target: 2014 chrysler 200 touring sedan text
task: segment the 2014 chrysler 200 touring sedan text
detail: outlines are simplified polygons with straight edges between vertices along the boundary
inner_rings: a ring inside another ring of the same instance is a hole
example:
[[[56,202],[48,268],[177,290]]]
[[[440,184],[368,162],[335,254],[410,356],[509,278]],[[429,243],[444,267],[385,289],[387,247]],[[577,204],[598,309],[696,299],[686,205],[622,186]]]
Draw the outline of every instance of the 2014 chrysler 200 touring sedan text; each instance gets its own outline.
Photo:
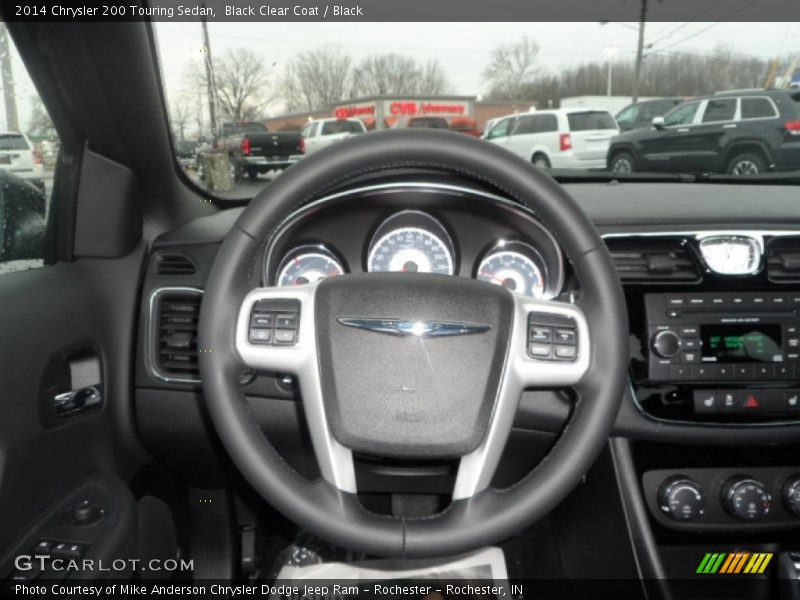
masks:
[[[104,593],[122,582],[152,594],[209,596],[214,585],[286,597],[335,595],[335,585],[358,586],[358,594],[433,600],[456,598],[599,598],[795,598],[800,544],[800,213],[797,172],[695,176],[685,173],[583,171],[558,170],[559,136],[569,135],[576,154],[618,133],[606,110],[535,111],[593,81],[595,100],[606,91],[606,63],[581,68],[557,62],[558,84],[546,88],[534,75],[509,78],[503,55],[530,56],[538,35],[558,46],[540,59],[580,51],[586,30],[614,39],[630,29],[589,23],[483,23],[314,23],[318,37],[335,31],[336,50],[318,42],[309,23],[207,22],[6,23],[17,90],[36,90],[38,99],[17,114],[27,136],[43,154],[47,196],[12,174],[0,178],[0,568],[4,594]],[[706,53],[676,64],[673,52],[643,62],[639,94],[699,97],[664,119],[666,136],[680,115],[702,129],[704,115],[723,115],[744,134],[756,109],[785,145],[790,143],[792,91],[715,94],[687,70],[698,61],[726,76],[726,88],[742,88],[743,64],[778,73],[752,46],[753,56]],[[315,150],[272,179],[224,177],[240,158],[208,122],[253,123],[240,136],[298,135],[310,123],[332,123],[344,108],[362,133]],[[556,121],[548,171],[533,165],[536,131],[487,141],[452,130],[402,127],[403,119],[428,118],[477,126],[522,107],[506,125]],[[191,141],[199,159],[215,166],[213,191],[175,152]],[[258,91],[227,103],[243,64],[263,76]],[[632,60],[613,65],[621,106],[632,99]],[[747,33],[776,40],[787,25],[757,23]],[[334,69],[349,86],[315,96]],[[213,52],[187,64],[204,35]],[[712,32],[734,36],[736,27],[722,19]],[[404,88],[384,86],[390,73],[403,74]],[[410,42],[427,56],[405,54]],[[430,49],[434,38],[453,50]],[[518,137],[529,145],[509,152]]]

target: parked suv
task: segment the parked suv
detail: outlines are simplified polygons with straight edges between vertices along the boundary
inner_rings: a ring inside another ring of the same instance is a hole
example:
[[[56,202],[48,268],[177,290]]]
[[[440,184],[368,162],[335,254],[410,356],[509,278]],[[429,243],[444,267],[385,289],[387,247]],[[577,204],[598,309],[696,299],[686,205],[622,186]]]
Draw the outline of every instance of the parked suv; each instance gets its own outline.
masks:
[[[40,153],[34,149],[27,136],[18,132],[0,132],[0,169],[4,170],[30,182],[43,191],[45,190],[43,161]]]
[[[621,131],[625,131],[645,126],[650,126],[653,118],[664,115],[678,105],[684,102],[685,98],[681,97],[668,97],[642,101],[630,104],[621,110],[615,117],[618,125]]]
[[[351,136],[366,133],[366,129],[362,121],[358,119],[345,119],[329,118],[312,121],[305,125],[301,132],[301,140],[300,149],[303,154],[310,154],[334,142],[339,141]]]
[[[609,112],[601,109],[571,108],[569,109],[547,110],[512,115],[499,119],[484,136],[486,140],[504,147],[544,169],[554,168],[605,169],[605,159],[609,143],[619,132],[616,122]]]
[[[615,137],[609,149],[607,164],[609,170],[619,173],[642,171],[696,172],[729,173],[735,175],[753,175],[770,170],[800,170],[800,90],[750,90],[714,94],[685,102],[662,117],[653,118],[651,127],[632,130]]]

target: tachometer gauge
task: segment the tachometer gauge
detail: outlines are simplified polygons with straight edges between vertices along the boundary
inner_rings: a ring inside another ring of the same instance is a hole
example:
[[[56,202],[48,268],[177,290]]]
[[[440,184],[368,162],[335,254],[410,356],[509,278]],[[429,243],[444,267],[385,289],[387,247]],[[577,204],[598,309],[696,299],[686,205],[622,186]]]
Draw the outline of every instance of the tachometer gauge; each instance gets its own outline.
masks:
[[[414,272],[452,275],[455,271],[453,253],[450,239],[443,227],[434,219],[426,214],[413,211],[407,211],[393,216],[382,224],[378,229],[368,252],[367,270],[371,272]]]
[[[501,285],[521,294],[537,298],[543,297],[546,285],[544,269],[538,254],[533,248],[520,242],[500,243],[485,256],[478,266],[476,277],[479,280]]]
[[[323,246],[301,246],[288,253],[281,263],[276,282],[278,287],[296,286],[314,282],[331,276],[342,275],[345,271],[344,267],[334,254]]]

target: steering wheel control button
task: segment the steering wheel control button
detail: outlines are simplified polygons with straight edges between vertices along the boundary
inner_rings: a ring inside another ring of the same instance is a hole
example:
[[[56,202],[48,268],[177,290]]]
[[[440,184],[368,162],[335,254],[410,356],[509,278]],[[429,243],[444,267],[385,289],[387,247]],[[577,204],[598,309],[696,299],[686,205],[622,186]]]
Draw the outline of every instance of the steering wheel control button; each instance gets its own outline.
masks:
[[[796,517],[800,517],[800,473],[793,475],[786,479],[782,487],[781,496],[785,509]]]
[[[746,521],[754,521],[762,519],[769,513],[772,499],[764,484],[756,480],[741,475],[732,477],[723,484],[720,494],[720,501],[727,512],[736,519]]]
[[[260,300],[254,304],[250,317],[249,341],[254,344],[273,345],[292,345],[296,343],[298,333],[300,305],[297,300],[287,299],[276,299],[274,300]]]
[[[700,485],[687,477],[676,476],[670,478],[663,482],[658,491],[658,500],[659,508],[670,518],[677,521],[693,521],[704,514],[705,496]]]
[[[531,358],[564,361],[574,361],[577,355],[577,331],[575,323],[571,318],[553,313],[546,313],[530,312],[528,316],[528,353]]]

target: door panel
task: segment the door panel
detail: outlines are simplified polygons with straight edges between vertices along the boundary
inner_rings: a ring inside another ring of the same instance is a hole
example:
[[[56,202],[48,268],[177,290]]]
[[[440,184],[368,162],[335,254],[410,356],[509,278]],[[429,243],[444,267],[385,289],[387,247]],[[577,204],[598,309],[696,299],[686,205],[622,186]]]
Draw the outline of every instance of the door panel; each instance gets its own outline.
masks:
[[[0,513],[0,548],[4,548],[49,505],[89,473],[103,471],[128,479],[147,458],[137,439],[132,418],[131,389],[132,354],[134,350],[139,280],[145,253],[141,246],[127,256],[117,259],[85,259],[14,273],[0,274],[0,381]],[[76,383],[94,378],[90,359],[81,364],[81,357],[95,355],[100,373],[103,402],[98,408],[54,421],[46,415],[47,404],[61,387],[47,372],[64,357],[64,364],[74,364]]]

